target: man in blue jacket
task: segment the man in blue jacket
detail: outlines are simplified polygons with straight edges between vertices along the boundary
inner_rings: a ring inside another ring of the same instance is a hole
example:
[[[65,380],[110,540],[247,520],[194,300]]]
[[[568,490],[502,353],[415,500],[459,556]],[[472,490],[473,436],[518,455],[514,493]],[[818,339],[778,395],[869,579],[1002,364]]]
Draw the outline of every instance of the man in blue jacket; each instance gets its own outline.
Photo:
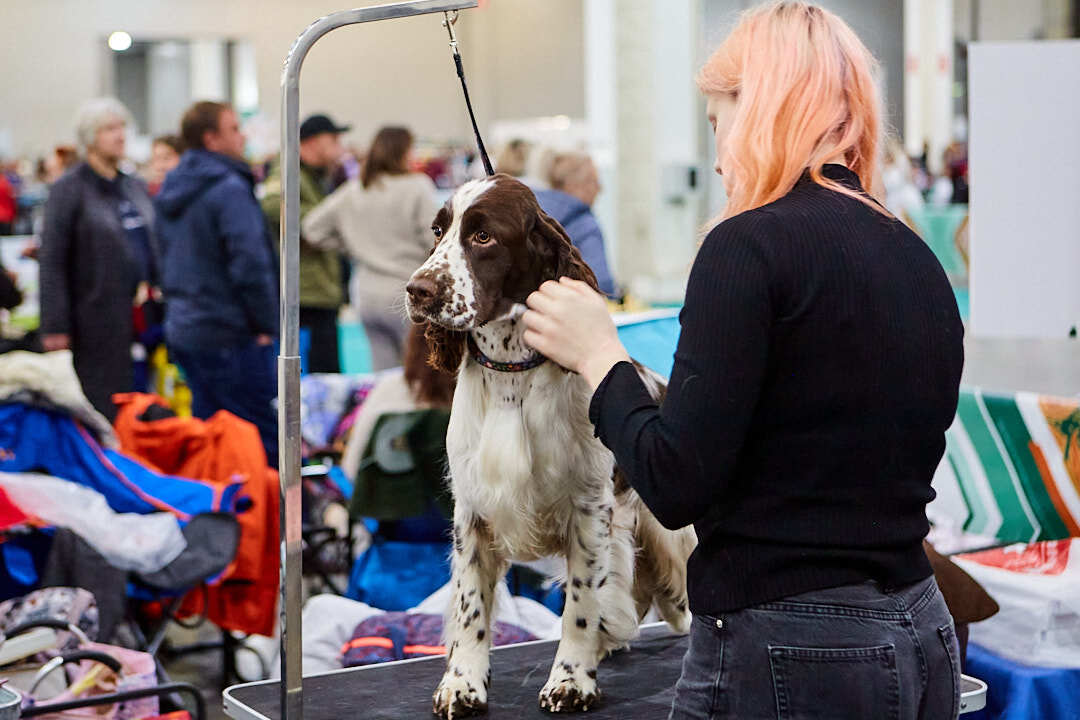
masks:
[[[596,167],[589,156],[582,153],[561,153],[554,158],[549,173],[550,190],[541,190],[536,192],[537,199],[542,209],[562,225],[585,262],[590,266],[596,276],[600,291],[612,298],[616,295],[615,283],[607,262],[603,234],[591,208],[601,188]]]
[[[166,300],[165,335],[170,354],[184,372],[192,393],[192,414],[205,419],[222,408],[257,425],[271,465],[277,466],[277,417],[273,402],[276,395],[275,340],[278,333],[278,298],[275,260],[264,216],[254,194],[254,177],[244,158],[245,139],[234,111],[227,104],[199,101],[184,114],[180,130],[187,149],[177,167],[169,173],[155,201],[159,236],[163,251],[163,289]]]

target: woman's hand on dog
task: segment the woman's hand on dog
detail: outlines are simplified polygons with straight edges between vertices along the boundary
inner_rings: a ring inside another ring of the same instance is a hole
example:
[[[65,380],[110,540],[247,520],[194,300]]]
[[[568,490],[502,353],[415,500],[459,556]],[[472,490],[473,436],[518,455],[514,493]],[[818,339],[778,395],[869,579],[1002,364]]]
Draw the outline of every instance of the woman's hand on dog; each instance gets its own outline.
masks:
[[[584,282],[564,277],[557,281],[546,281],[539,289],[528,296],[526,303],[529,309],[522,317],[526,327],[524,339],[531,347],[563,367],[581,374],[594,391],[616,363],[630,359],[619,338],[603,297]]]

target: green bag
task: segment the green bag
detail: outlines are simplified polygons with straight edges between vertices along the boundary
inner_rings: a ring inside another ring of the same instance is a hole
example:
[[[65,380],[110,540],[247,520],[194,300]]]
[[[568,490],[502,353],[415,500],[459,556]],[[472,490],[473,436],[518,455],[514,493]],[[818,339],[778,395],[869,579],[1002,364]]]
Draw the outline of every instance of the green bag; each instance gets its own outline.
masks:
[[[407,412],[382,414],[376,422],[356,475],[350,511],[353,517],[369,517],[385,521],[419,516],[427,512],[432,500],[447,518],[452,517],[452,501],[445,480],[447,470],[445,441],[450,412],[441,408]]]

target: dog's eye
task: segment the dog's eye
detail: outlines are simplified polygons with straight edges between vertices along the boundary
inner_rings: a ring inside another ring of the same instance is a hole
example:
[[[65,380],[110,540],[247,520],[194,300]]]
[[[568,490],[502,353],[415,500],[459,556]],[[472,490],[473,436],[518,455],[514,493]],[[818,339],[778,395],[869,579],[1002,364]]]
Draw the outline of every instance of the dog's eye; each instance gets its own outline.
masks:
[[[474,237],[475,241],[479,244],[485,244],[491,241],[491,238],[487,232],[482,230],[475,233]]]
[[[437,240],[442,238],[443,232],[441,227],[437,225],[433,225],[431,229],[434,235]]]

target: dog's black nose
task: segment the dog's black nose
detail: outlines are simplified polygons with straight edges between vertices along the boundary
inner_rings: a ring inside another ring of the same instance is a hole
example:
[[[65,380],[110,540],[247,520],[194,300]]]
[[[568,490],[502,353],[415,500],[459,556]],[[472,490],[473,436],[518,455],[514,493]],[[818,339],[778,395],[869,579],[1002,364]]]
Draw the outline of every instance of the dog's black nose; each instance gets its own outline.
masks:
[[[409,296],[412,301],[418,303],[426,303],[435,297],[436,289],[436,285],[434,281],[426,277],[419,277],[411,280],[407,285],[406,289]]]

